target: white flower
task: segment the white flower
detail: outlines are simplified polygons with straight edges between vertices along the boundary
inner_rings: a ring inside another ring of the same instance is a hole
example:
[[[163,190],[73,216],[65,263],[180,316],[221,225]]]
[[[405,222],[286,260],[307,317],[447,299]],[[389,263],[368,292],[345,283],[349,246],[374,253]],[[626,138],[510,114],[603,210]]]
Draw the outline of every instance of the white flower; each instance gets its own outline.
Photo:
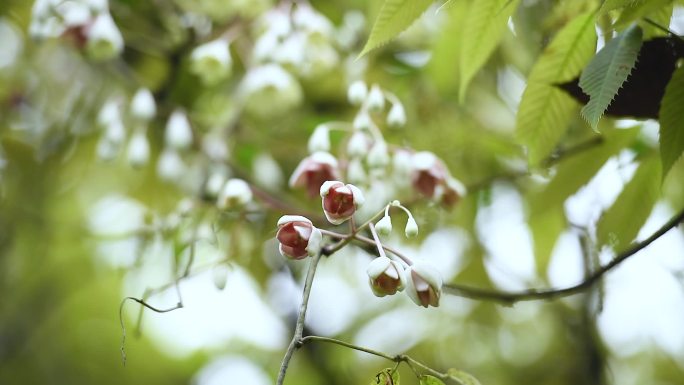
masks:
[[[349,140],[347,144],[347,153],[350,157],[354,158],[358,158],[363,156],[367,154],[369,146],[369,142],[367,136],[362,132],[356,130]]]
[[[425,307],[432,306],[438,306],[441,294],[442,280],[441,275],[437,269],[427,262],[418,260],[404,271],[406,282],[406,293],[417,305]]]
[[[228,42],[222,39],[218,39],[213,41],[203,44],[195,48],[191,54],[190,71],[201,78],[203,83],[209,85],[215,84],[229,76],[232,68],[232,60],[230,55]]]
[[[248,183],[241,179],[234,178],[227,181],[220,193],[217,202],[217,206],[221,209],[233,209],[242,207],[252,200],[252,192]]]
[[[192,143],[192,132],[189,121],[186,114],[179,110],[175,110],[171,115],[167,123],[165,133],[165,143],[175,149],[181,150],[189,148]]]
[[[162,180],[171,181],[176,181],[182,176],[185,171],[185,165],[176,150],[172,148],[166,148],[161,154],[157,162],[157,174]]]
[[[216,169],[211,171],[205,184],[204,190],[206,195],[210,197],[217,197],[219,193],[225,184],[227,176],[225,170],[220,169]]]
[[[388,257],[382,256],[371,261],[367,268],[367,273],[369,277],[369,283],[374,294],[379,297],[383,297],[387,295],[392,295],[399,291],[403,290],[406,283],[403,266],[395,261],[391,261]]]
[[[112,122],[117,121],[121,121],[121,112],[119,107],[119,103],[113,99],[108,99],[105,103],[100,110],[97,117],[97,122],[100,126],[105,127],[109,126]]]
[[[213,282],[215,286],[218,290],[223,290],[227,282],[227,278],[230,271],[229,267],[226,263],[222,263],[215,266],[212,270],[212,274]]]
[[[380,111],[384,109],[385,103],[385,99],[383,93],[381,89],[377,84],[373,84],[368,94],[367,101],[366,99],[367,107],[372,111]]]
[[[407,120],[406,113],[402,104],[398,102],[395,102],[388,113],[386,121],[389,126],[394,127],[400,127],[405,125]]]
[[[276,191],[284,184],[284,176],[277,161],[273,157],[266,153],[262,153],[255,158],[252,167],[254,180],[261,186],[269,190]]]
[[[369,130],[373,124],[369,115],[366,111],[360,111],[356,116],[353,122],[353,126],[355,130]]]
[[[299,2],[292,15],[292,19],[295,26],[312,34],[316,34],[326,38],[331,37],[334,29],[332,24],[329,19],[328,19],[312,7]]]
[[[145,88],[140,88],[133,97],[131,101],[131,113],[133,117],[145,121],[149,121],[155,116],[156,112],[156,104],[153,96],[149,89]]]
[[[109,13],[101,13],[95,19],[93,23],[87,30],[86,34],[88,39],[86,46],[87,50],[91,57],[98,60],[106,60],[117,56],[123,51],[124,43],[121,33]]]
[[[375,168],[380,168],[384,167],[389,164],[390,159],[389,156],[386,143],[383,141],[377,141],[371,148],[368,154],[367,158],[367,162],[370,167]]]
[[[60,15],[65,26],[69,27],[76,26],[81,26],[87,23],[91,18],[90,10],[86,4],[74,1],[65,1],[55,6],[55,11]]]
[[[347,95],[350,104],[355,105],[359,105],[363,103],[367,96],[368,90],[366,84],[361,80],[357,80],[350,84],[348,88]]]
[[[289,111],[300,104],[303,98],[303,92],[300,85],[292,75],[280,66],[276,64],[269,64],[250,69],[245,76],[241,84],[240,89],[242,96],[246,98],[246,102],[245,109],[250,113],[256,116],[262,117],[270,117],[284,113]]]
[[[357,184],[361,185],[367,183],[367,176],[361,160],[360,158],[351,158],[347,166],[347,179],[350,183]]]
[[[98,142],[96,150],[97,156],[101,161],[110,161],[116,158],[121,148],[121,143],[115,143],[107,139],[106,136],[102,136],[102,138]]]
[[[325,124],[319,124],[314,130],[308,141],[308,151],[311,153],[317,152],[319,151],[326,152],[330,151],[330,144],[329,127]]]
[[[121,144],[124,140],[126,136],[126,130],[121,120],[115,120],[106,126],[104,135],[106,139],[117,145]]]
[[[141,167],[147,164],[149,160],[150,154],[150,147],[144,130],[139,130],[134,133],[129,142],[127,150],[127,158],[130,165],[134,167]]]

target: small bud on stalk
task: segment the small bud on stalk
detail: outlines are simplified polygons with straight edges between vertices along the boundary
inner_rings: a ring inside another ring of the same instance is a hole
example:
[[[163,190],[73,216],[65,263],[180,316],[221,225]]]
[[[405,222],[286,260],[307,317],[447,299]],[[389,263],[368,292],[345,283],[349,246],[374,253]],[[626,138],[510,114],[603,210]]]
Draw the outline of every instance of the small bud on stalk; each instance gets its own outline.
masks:
[[[228,180],[223,187],[217,200],[217,206],[221,209],[232,209],[241,208],[252,200],[252,192],[248,183],[241,179],[234,178]]]
[[[350,85],[348,89],[348,98],[349,102],[353,105],[359,105],[363,103],[367,96],[368,90],[366,85],[362,80],[357,80]]]

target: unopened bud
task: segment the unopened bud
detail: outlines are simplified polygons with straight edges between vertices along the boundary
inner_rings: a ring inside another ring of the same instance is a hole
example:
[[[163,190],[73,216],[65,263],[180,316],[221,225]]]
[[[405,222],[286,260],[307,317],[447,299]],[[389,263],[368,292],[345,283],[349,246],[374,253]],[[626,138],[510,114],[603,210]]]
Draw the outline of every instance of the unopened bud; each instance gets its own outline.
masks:
[[[352,158],[349,162],[347,166],[347,180],[352,183],[361,185],[367,183],[367,176],[360,158]]]
[[[189,148],[192,143],[192,132],[189,121],[186,114],[180,110],[176,110],[171,115],[166,126],[165,137],[165,141],[167,145],[175,149],[181,150]]]
[[[103,60],[110,59],[117,56],[122,52],[124,45],[123,37],[117,26],[109,13],[101,13],[95,19],[93,23],[87,30],[87,43],[86,47],[88,52],[91,57],[97,60]]]
[[[140,88],[136,93],[132,99],[131,104],[131,114],[133,117],[143,121],[148,121],[154,117],[156,113],[156,106],[154,98],[150,90],[145,88]]]
[[[337,181],[327,181],[320,187],[320,192],[324,213],[329,222],[336,225],[340,224],[352,217],[358,207],[364,203],[365,199],[360,189],[353,185],[344,183]]]
[[[319,151],[327,152],[330,151],[330,141],[329,130],[328,125],[322,124],[317,126],[312,134],[309,139],[308,144],[308,149],[310,153],[313,153]]]
[[[387,118],[387,124],[392,127],[400,127],[405,125],[407,120],[405,111],[403,106],[399,102],[395,102],[388,113]]]
[[[181,177],[185,171],[185,165],[177,151],[171,148],[166,148],[161,154],[157,162],[157,173],[161,180],[174,181]]]
[[[412,215],[409,215],[405,228],[405,234],[407,238],[415,237],[418,233],[418,226],[415,220]]]
[[[392,226],[391,219],[389,215],[385,215],[375,226],[377,232],[381,235],[385,235],[385,236],[390,234],[392,230]]]
[[[366,84],[360,80],[355,81],[349,86],[347,94],[349,102],[353,105],[359,105],[363,103],[367,96],[368,90]]]
[[[384,167],[388,165],[390,160],[388,152],[386,143],[383,141],[377,141],[370,150],[367,157],[367,162],[370,167],[375,168],[380,168]]]
[[[210,85],[215,84],[229,76],[232,68],[232,60],[230,55],[228,43],[222,39],[218,39],[213,41],[203,44],[195,48],[191,54],[190,71],[201,78],[203,83]]]
[[[279,242],[279,250],[282,255],[288,258],[298,260],[310,256],[316,255],[320,250],[322,246],[322,234],[320,230],[313,226],[310,220],[302,216],[286,215],[279,219],[277,224],[278,230],[276,237]]]
[[[215,266],[212,270],[212,274],[213,282],[215,286],[218,290],[222,290],[226,287],[227,279],[230,269],[226,264],[220,264]]]
[[[369,142],[367,136],[363,132],[357,131],[352,135],[347,144],[347,154],[352,158],[359,158],[367,154],[369,146]]]
[[[130,165],[135,168],[144,166],[148,163],[150,155],[150,147],[144,130],[139,130],[134,133],[129,142],[127,150],[127,158]]]
[[[122,144],[126,136],[126,130],[121,120],[114,120],[108,125],[106,127],[104,135],[108,141],[118,145]]]
[[[367,101],[366,99],[367,106],[369,110],[377,112],[383,110],[385,105],[385,99],[382,91],[380,87],[375,83],[371,88],[368,94]]]
[[[356,116],[353,122],[353,128],[358,131],[369,130],[373,124],[369,115],[366,111],[360,111]]]
[[[221,209],[232,209],[241,208],[252,200],[252,192],[250,186],[242,179],[233,178],[227,181],[220,193],[217,202],[217,206]]]

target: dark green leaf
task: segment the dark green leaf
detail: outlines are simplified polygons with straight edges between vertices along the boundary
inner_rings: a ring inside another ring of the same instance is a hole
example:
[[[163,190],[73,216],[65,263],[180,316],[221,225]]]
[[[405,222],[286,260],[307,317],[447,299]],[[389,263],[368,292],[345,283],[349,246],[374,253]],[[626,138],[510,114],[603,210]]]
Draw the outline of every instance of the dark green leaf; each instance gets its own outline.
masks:
[[[590,98],[588,104],[582,108],[582,114],[595,130],[600,119],[617,94],[620,88],[627,79],[637,60],[638,53],[642,43],[642,29],[635,25],[608,42],[596,55],[582,73],[578,84]]]
[[[660,115],[660,151],[662,166],[662,172],[663,178],[666,177],[673,164],[681,157],[684,152],[684,67],[680,67],[674,73],[667,87],[661,104]]]

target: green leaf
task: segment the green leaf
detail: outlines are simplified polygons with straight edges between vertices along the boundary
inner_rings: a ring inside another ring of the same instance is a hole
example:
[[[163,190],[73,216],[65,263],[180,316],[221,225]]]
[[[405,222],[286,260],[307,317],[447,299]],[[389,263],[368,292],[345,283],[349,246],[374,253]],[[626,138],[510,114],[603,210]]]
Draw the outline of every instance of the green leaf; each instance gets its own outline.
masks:
[[[531,211],[536,213],[529,218],[528,222],[533,238],[533,247],[538,275],[542,277],[546,276],[551,256],[556,243],[560,235],[566,227],[567,224],[564,211],[562,206],[553,207],[544,211],[537,210],[532,207],[537,204],[537,200],[532,199],[530,205],[532,206]]]
[[[479,381],[475,377],[468,373],[459,370],[453,369],[449,369],[447,373],[452,380],[456,381],[462,385],[481,385]]]
[[[589,182],[610,157],[614,155],[627,145],[633,142],[638,133],[637,128],[627,130],[616,130],[608,132],[604,135],[604,144],[591,148],[562,161],[557,168],[556,174],[543,191],[532,198],[536,203],[532,206],[532,216],[538,215],[554,208],[562,207],[564,201],[583,186]]]
[[[371,31],[369,38],[364,47],[359,57],[380,46],[387,43],[409,27],[418,19],[433,2],[432,0],[385,0]]]
[[[660,151],[662,167],[662,176],[665,178],[676,161],[681,157],[684,152],[684,67],[680,67],[674,72],[672,77],[666,88],[659,112],[660,124]]]
[[[626,27],[632,23],[639,21],[642,17],[647,17],[651,18],[661,11],[669,9],[669,16],[672,13],[672,0],[640,0],[638,1],[633,1],[624,8],[620,14],[619,18],[615,22],[613,26],[618,30]],[[664,26],[669,27],[669,17]]]
[[[485,63],[499,43],[507,27],[508,20],[517,8],[519,0],[478,0],[471,3],[465,22],[461,43],[460,63],[460,80],[459,99],[463,101],[469,84],[476,73]]]
[[[398,371],[391,368],[386,368],[379,372],[371,382],[370,385],[400,385],[400,377]]]
[[[595,130],[601,117],[610,104],[622,85],[628,77],[636,62],[642,42],[642,29],[638,26],[634,25],[610,41],[596,55],[582,73],[578,84],[586,94],[590,96],[589,102],[582,109],[581,113]]]
[[[659,196],[660,176],[660,169],[657,157],[651,156],[643,161],[636,171],[632,179],[627,183],[614,203],[599,219],[597,227],[597,236],[598,246],[610,245],[617,250],[621,250],[637,237],[638,232],[647,219]]]
[[[437,378],[433,376],[429,375],[424,375],[420,377],[420,385],[445,385],[444,382]]]
[[[452,1],[447,9],[440,11],[447,14],[447,20],[444,27],[440,32],[438,37],[433,46],[432,53],[432,58],[429,63],[427,69],[432,78],[434,84],[440,92],[445,94],[456,88],[459,82],[459,60],[462,42],[463,26],[467,16],[467,11],[469,5],[467,1]]]
[[[578,74],[595,53],[596,39],[593,14],[587,13],[576,18],[562,29],[544,51],[532,69],[528,80],[528,84],[523,94],[517,116],[516,133],[518,140],[527,147],[530,165],[537,165],[549,155],[563,136],[571,119],[577,103],[568,95],[554,85],[570,80]]]
[[[605,0],[600,8],[599,13],[601,14],[617,9],[629,7],[633,7],[642,3],[649,1],[650,0]]]

